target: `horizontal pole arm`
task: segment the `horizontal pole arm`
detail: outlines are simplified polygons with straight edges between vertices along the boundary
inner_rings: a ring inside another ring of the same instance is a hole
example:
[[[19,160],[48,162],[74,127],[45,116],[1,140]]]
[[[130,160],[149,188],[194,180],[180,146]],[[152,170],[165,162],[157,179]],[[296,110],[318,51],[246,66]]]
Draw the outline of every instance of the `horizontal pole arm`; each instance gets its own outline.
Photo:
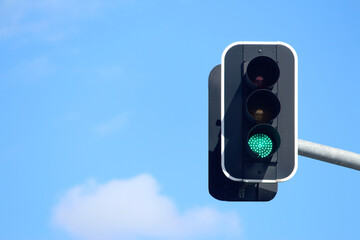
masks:
[[[298,142],[298,154],[302,156],[308,157],[334,164],[357,170],[360,170],[360,154],[358,154],[340,149],[335,148],[324,145],[303,140],[299,139]]]

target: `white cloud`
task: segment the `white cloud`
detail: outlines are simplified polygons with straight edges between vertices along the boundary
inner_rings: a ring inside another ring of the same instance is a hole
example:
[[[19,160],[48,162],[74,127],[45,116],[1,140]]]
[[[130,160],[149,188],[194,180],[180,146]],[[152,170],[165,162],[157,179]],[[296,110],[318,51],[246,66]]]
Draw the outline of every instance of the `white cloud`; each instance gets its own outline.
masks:
[[[159,186],[155,179],[150,175],[144,174],[131,179],[121,180],[115,180],[102,184],[91,181],[73,188],[66,193],[55,207],[52,220],[55,225],[66,231],[77,239],[99,240],[137,239],[142,237],[146,238],[165,239],[188,239],[211,238],[231,239],[239,237],[239,219],[235,213],[223,213],[208,207],[196,208],[180,213],[175,204],[170,198],[159,193]]]
[[[117,131],[122,128],[127,124],[129,116],[128,113],[123,113],[119,115],[118,115],[107,121],[102,123],[95,126],[95,131],[100,135],[104,135],[112,133]]]

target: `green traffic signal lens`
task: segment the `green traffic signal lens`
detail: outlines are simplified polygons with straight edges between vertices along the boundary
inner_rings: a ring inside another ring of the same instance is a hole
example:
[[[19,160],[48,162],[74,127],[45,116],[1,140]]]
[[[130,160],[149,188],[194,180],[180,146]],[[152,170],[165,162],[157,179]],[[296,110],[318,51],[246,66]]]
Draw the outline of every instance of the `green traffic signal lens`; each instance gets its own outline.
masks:
[[[257,133],[250,137],[248,141],[248,144],[250,148],[259,158],[263,158],[268,157],[271,153],[273,149],[273,142],[271,138],[265,134],[259,133]]]

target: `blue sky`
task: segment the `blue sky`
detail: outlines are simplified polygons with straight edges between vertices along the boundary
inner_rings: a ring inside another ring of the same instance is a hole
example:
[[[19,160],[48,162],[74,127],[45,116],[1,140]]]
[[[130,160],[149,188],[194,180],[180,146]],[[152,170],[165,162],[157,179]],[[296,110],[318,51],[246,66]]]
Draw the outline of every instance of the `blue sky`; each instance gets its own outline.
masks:
[[[360,153],[358,120],[360,116],[358,105],[360,83],[358,74],[360,49],[360,3],[356,1],[237,1],[152,0],[148,1],[130,0],[109,1],[91,0],[2,0],[0,4],[0,121],[0,239],[12,240],[73,239],[87,240],[150,239],[354,239],[358,236],[359,192],[360,172],[311,159],[300,157],[298,172],[290,181],[279,184],[279,192],[273,201],[266,203],[236,203],[220,202],[212,198],[207,191],[207,84],[209,71],[221,61],[221,55],[226,46],[236,41],[283,41],[294,47],[299,57],[299,138]]]

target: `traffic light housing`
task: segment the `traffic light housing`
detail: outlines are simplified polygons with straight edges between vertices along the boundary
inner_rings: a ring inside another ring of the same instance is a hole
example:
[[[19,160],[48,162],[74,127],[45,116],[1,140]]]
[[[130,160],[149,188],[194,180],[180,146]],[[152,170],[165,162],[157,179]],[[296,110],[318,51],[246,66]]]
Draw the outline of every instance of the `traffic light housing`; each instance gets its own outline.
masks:
[[[295,173],[297,168],[297,55],[291,46],[281,42],[235,42],[227,47],[223,52],[220,73],[220,84],[211,84],[211,78],[216,79],[210,74],[209,80],[209,190],[214,192],[215,175],[210,173],[217,161],[211,161],[210,153],[214,150],[213,146],[216,141],[219,145],[219,155],[222,174],[229,180],[244,185],[254,184],[259,193],[264,185],[266,189],[270,187],[275,194],[277,190],[277,182],[289,180]],[[217,122],[220,133],[218,137],[214,135],[214,114],[218,109],[215,105],[214,92],[220,93],[220,115]],[[260,199],[254,196],[252,201],[271,200],[267,198]],[[236,192],[235,187],[231,192]]]

